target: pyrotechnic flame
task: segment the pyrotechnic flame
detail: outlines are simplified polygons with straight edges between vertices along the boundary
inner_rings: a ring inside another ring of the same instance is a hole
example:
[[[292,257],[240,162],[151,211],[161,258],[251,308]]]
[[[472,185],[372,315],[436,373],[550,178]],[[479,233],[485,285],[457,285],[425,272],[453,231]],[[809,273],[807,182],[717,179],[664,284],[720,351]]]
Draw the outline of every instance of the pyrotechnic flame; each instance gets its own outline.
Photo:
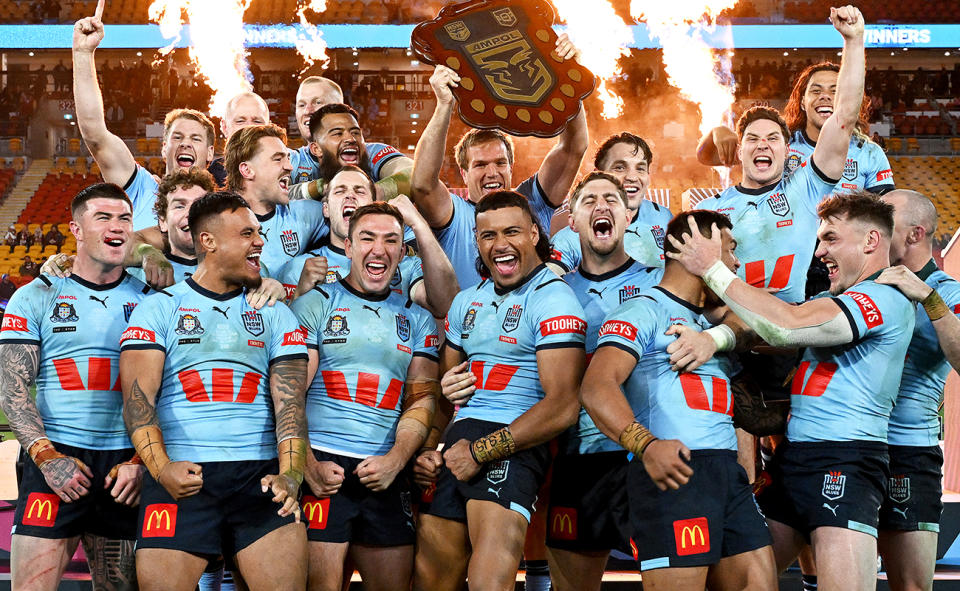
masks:
[[[318,27],[308,22],[305,15],[306,10],[311,10],[318,13],[326,10],[326,0],[308,0],[297,10],[297,16],[306,36],[298,34],[295,44],[298,53],[302,55],[306,64],[304,71],[319,61],[324,68],[329,61],[326,51],[327,46]]]
[[[174,38],[173,42],[161,51],[165,56],[179,40],[185,14],[190,27],[191,45],[189,55],[199,74],[214,92],[210,107],[210,114],[221,117],[229,100],[237,94],[250,91],[252,87],[247,79],[246,51],[244,47],[243,15],[252,0],[154,0],[149,8],[149,18],[160,25],[161,32],[165,38]]]
[[[634,39],[631,30],[616,13],[608,0],[595,0],[591,2],[580,0],[551,0],[558,14],[567,24],[566,31],[571,41],[581,52],[578,61],[601,79],[596,92],[603,104],[603,117],[607,119],[621,115],[624,100],[607,87],[607,82],[619,76],[621,72],[618,62],[619,58],[628,54],[627,46]]]

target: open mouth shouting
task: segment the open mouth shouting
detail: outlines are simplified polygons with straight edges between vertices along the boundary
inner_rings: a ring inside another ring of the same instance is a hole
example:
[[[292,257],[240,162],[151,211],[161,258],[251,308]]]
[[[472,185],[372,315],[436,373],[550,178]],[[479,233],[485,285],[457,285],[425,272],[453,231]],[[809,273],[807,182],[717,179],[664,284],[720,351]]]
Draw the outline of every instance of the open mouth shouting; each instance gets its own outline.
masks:
[[[370,260],[365,263],[364,268],[367,275],[375,282],[379,282],[386,279],[387,264],[385,262],[378,260]]]
[[[599,216],[593,220],[591,228],[595,237],[601,240],[609,240],[613,235],[614,226],[612,221],[609,217],[603,216]]]
[[[359,146],[355,144],[348,144],[340,150],[338,156],[341,162],[346,165],[359,165],[360,155]]]
[[[103,241],[107,246],[111,248],[122,249],[127,240],[121,237],[105,237]]]
[[[759,155],[753,158],[753,163],[758,171],[763,172],[767,171],[771,168],[773,164],[773,158],[767,155]]]
[[[258,274],[260,273],[261,267],[260,261],[261,251],[257,250],[252,253],[246,257],[246,264],[254,271]]]
[[[278,183],[281,190],[286,195],[289,191],[290,183],[290,179],[289,175],[285,174],[278,179]]]
[[[829,259],[821,258],[821,260],[824,264],[828,273],[828,278],[832,283],[837,277],[839,272],[839,268],[835,261]]]
[[[345,203],[341,210],[341,214],[344,221],[348,222],[353,213],[357,209],[356,205],[352,203],[348,204]]]
[[[512,253],[508,253],[494,256],[493,259],[494,264],[498,272],[501,276],[508,277],[518,272],[520,260],[518,255]]]
[[[177,165],[182,168],[189,168],[195,165],[196,161],[195,155],[186,152],[182,152],[177,155],[176,160]]]
[[[816,113],[825,119],[830,117],[834,111],[832,106],[828,105],[822,105],[815,108]]]
[[[503,183],[499,181],[489,181],[481,185],[481,188],[484,195],[497,191],[502,190],[504,187]]]

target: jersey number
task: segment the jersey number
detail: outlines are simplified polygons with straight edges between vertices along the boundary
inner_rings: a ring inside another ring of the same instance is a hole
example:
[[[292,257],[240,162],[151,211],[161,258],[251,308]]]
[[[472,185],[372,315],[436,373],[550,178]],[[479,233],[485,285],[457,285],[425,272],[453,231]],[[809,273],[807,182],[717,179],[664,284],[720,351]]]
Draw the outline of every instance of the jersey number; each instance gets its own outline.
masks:
[[[708,398],[701,375],[684,373],[679,376],[682,389],[688,407],[695,410],[704,410],[733,416],[733,405],[728,402],[728,382],[720,377],[712,377],[712,403]]]
[[[752,286],[761,288],[782,289],[787,286],[791,273],[795,255],[792,254],[778,257],[768,284],[764,285],[766,276],[765,271],[765,264],[763,260],[746,263],[744,267],[744,273],[745,281]]]
[[[836,363],[822,362],[818,363],[816,367],[804,384],[805,378],[811,364],[810,360],[801,363],[796,372],[791,383],[791,395],[821,396],[827,388],[838,367]]]
[[[344,374],[339,371],[322,371],[321,374],[328,396],[335,399],[356,402],[367,406],[388,409],[396,409],[402,390],[403,382],[396,379],[391,379],[386,391],[379,404],[376,404],[379,389],[380,375],[363,372],[358,373],[355,396],[351,396]]]
[[[250,403],[254,401],[258,392],[260,382],[263,376],[259,373],[249,372],[242,374],[239,391],[235,391],[234,382],[234,369],[215,368],[211,370],[212,382],[212,389],[208,391],[198,370],[186,370],[178,373],[178,377],[188,401],[195,402],[227,402]]]
[[[482,389],[490,391],[503,391],[509,384],[512,378],[519,368],[517,366],[502,364],[494,364],[490,369],[485,380],[484,375],[485,361],[475,361],[471,363],[470,369],[477,379],[475,385],[478,390]]]
[[[121,391],[119,376],[111,388],[112,363],[110,358],[90,357],[87,361],[87,385],[85,386],[81,377],[75,360],[70,358],[52,360],[63,390]]]

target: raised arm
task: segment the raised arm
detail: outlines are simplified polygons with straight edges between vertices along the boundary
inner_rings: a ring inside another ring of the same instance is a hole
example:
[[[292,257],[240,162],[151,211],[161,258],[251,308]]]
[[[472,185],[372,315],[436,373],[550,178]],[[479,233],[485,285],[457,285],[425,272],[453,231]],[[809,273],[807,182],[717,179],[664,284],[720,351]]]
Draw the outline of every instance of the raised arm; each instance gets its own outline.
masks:
[[[699,140],[697,148],[697,160],[702,164],[710,166],[733,166],[738,163],[737,138],[735,132],[724,126],[719,126],[710,130]]]
[[[834,112],[823,125],[814,153],[812,157],[816,165],[829,179],[840,179],[843,173],[851,137],[857,123],[863,99],[865,70],[864,29],[864,18],[858,9],[852,6],[844,6],[838,9],[831,8],[830,21],[843,37],[844,43],[841,64],[838,78]]]
[[[382,166],[380,174],[381,178],[376,184],[378,200],[389,201],[400,195],[409,195],[411,191],[411,178],[413,167],[413,160],[405,156],[393,158]]]
[[[6,415],[10,426],[21,445],[41,471],[48,485],[62,501],[71,502],[88,493],[93,474],[81,461],[58,452],[48,438],[34,400],[29,393],[29,387],[37,377],[40,345],[24,343],[0,343],[0,407]]]
[[[299,487],[303,480],[307,457],[307,431],[305,409],[305,397],[308,363],[307,359],[284,359],[272,364],[270,370],[270,387],[276,423],[276,434],[278,446],[279,474],[265,476],[261,482],[264,493],[269,489],[274,495],[272,500],[282,505],[278,513],[282,516],[294,514],[299,523],[300,511],[298,500]]]
[[[97,78],[95,63],[95,50],[103,40],[104,30],[101,18],[105,0],[99,0],[94,16],[79,20],[75,25],[73,33],[73,73],[75,108],[77,115],[77,123],[85,143],[99,166],[103,179],[108,182],[124,186],[134,173],[137,166],[133,156],[123,140],[109,131],[106,126],[102,97]]]
[[[411,300],[430,311],[435,318],[444,318],[454,298],[460,289],[453,267],[446,254],[440,246],[429,225],[406,195],[401,195],[391,201],[401,212],[407,225],[413,230],[422,262],[423,274],[423,281],[416,284],[411,291]]]
[[[448,189],[439,178],[446,148],[446,142],[455,101],[451,88],[458,86],[460,77],[451,69],[439,64],[429,80],[437,101],[434,113],[424,130],[415,150],[414,163],[411,179],[411,197],[431,228],[440,228],[449,223],[453,215],[453,205]]]

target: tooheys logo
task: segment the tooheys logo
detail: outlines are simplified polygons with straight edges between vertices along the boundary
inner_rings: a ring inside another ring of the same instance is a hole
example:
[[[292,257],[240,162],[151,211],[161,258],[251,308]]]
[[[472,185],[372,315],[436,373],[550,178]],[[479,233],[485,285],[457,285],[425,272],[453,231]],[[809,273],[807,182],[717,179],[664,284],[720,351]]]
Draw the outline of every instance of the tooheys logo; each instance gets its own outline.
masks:
[[[282,284],[285,290],[287,300],[293,298],[294,294],[296,290],[296,285],[286,284]]]
[[[892,169],[884,169],[886,170],[879,171],[876,175],[876,181],[883,181],[892,178]]]
[[[330,498],[319,499],[310,495],[303,495],[302,500],[302,510],[309,529],[313,529],[322,530],[326,528],[329,511],[329,506]]]
[[[27,320],[24,318],[10,314],[4,314],[2,322],[2,327],[0,327],[0,332],[9,330],[18,331],[27,331]]]
[[[120,338],[120,342],[121,344],[127,340],[142,340],[152,342],[156,342],[155,336],[155,332],[153,331],[138,327],[130,327],[123,332]]]
[[[710,544],[708,524],[707,518],[703,517],[674,521],[673,525],[675,536],[676,550],[677,556],[682,556],[709,552],[710,548]]]
[[[635,326],[629,323],[622,321],[616,321],[612,320],[603,324],[598,335],[602,337],[606,335],[617,335],[632,341],[636,340],[637,332]]]
[[[146,507],[144,512],[142,532],[142,537],[174,537],[176,531],[177,509],[177,504],[151,504]]]
[[[550,513],[550,535],[552,539],[567,540],[575,540],[577,537],[577,513],[575,508],[559,507],[552,507]]]
[[[34,492],[29,495],[27,499],[25,512],[21,523],[25,525],[44,527],[52,527],[55,522],[59,507],[60,498],[53,494],[38,493]]]
[[[438,335],[427,335],[425,339],[425,347],[439,347],[439,339]]]
[[[845,294],[852,298],[858,305],[865,321],[868,329],[873,328],[882,324],[883,320],[882,316],[878,308],[872,299],[866,294],[858,292],[845,292]]]
[[[305,345],[306,337],[306,327],[300,327],[299,329],[291,332],[284,333],[282,345]]]
[[[582,319],[575,316],[561,316],[542,321],[540,324],[541,335],[545,337],[550,335],[568,333],[585,335],[586,329],[586,322]]]
[[[385,146],[375,154],[371,160],[371,163],[375,165],[381,160],[391,154],[400,153],[394,147],[390,146]]]

